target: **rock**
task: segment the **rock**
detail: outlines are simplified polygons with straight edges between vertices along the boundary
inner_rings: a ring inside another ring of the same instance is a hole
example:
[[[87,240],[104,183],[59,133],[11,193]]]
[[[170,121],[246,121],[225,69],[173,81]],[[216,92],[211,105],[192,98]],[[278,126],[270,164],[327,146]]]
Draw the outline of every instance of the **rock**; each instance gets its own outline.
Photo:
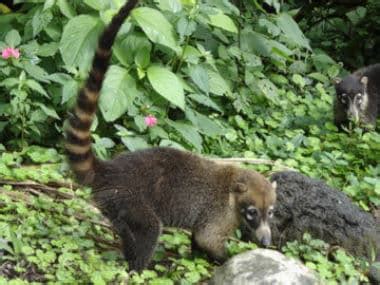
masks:
[[[310,178],[299,173],[291,171],[284,171],[273,174],[271,179],[277,182],[277,199],[274,217],[271,224],[272,234],[272,243],[280,248],[289,241],[297,240],[301,241],[304,233],[307,232],[314,238],[323,240],[331,245],[337,245],[343,247],[349,252],[357,256],[371,257],[371,251],[380,249],[380,235],[379,226],[372,215],[363,211],[351,201],[346,194],[341,191],[332,188],[322,181]]]
[[[259,285],[272,284],[291,285],[307,285],[320,284],[314,272],[295,259],[291,259],[276,251],[267,249],[257,249],[242,253],[233,257],[220,267],[217,268],[209,284],[220,285],[246,285],[250,284]]]

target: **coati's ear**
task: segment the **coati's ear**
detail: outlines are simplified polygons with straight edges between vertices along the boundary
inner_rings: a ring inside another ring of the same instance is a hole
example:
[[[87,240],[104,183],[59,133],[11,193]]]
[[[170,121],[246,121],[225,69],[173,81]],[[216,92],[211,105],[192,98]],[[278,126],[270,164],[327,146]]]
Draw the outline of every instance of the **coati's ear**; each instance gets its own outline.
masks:
[[[248,189],[247,185],[243,183],[239,182],[237,182],[233,187],[232,191],[236,193],[243,193],[247,191]]]
[[[367,76],[363,76],[360,80],[360,82],[366,86],[368,83],[368,77]]]
[[[343,80],[341,78],[337,77],[332,79],[332,83],[337,84],[338,84]]]
[[[271,183],[274,190],[276,190],[277,186],[277,181],[274,181]]]

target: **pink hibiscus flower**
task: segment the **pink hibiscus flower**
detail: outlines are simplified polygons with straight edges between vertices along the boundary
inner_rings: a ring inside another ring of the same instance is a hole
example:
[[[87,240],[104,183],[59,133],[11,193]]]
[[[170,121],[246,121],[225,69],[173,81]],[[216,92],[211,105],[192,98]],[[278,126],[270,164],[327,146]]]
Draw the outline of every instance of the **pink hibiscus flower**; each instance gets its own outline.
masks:
[[[20,53],[19,49],[15,48],[8,47],[2,50],[2,55],[1,55],[3,59],[9,59],[7,58],[13,57],[17,59],[20,57]]]
[[[146,125],[149,127],[152,127],[156,125],[157,123],[157,119],[156,117],[152,115],[147,115],[149,116],[146,116],[144,120]]]

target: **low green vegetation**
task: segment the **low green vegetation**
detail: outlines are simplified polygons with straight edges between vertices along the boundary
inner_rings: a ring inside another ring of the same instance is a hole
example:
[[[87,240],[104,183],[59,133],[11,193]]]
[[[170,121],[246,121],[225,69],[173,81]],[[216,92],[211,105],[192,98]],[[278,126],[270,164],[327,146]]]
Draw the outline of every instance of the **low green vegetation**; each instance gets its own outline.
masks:
[[[226,1],[213,1],[159,0],[144,2],[124,25],[113,51],[112,64],[103,89],[98,116],[93,128],[94,149],[99,157],[107,158],[125,149],[129,151],[156,145],[178,147],[209,156],[259,158],[273,161],[274,165],[253,165],[261,172],[271,172],[288,166],[312,177],[323,179],[330,185],[345,192],[366,212],[380,207],[380,128],[368,133],[357,127],[340,133],[332,122],[332,106],[334,95],[332,79],[344,72],[342,66],[320,49],[312,49],[308,40],[292,17],[291,7],[272,0],[281,13],[268,14],[257,1],[246,3],[240,9]],[[139,274],[127,275],[128,266],[117,249],[117,241],[108,224],[90,203],[90,189],[78,188],[72,181],[61,147],[63,122],[87,73],[98,34],[125,1],[121,0],[96,0],[74,1],[59,0],[55,1],[24,1],[19,10],[0,16],[0,50],[11,47],[19,50],[20,57],[0,58],[0,240],[0,284],[63,283],[119,284],[127,280],[132,284],[196,284],[209,278],[215,265],[203,255],[191,253],[189,234],[183,230],[165,229],[151,269]],[[303,241],[289,243],[280,251],[300,259],[330,284],[365,281],[368,263],[306,235]],[[232,255],[257,246],[239,240],[238,232],[227,244]],[[149,127],[144,119],[150,115],[158,120]]]

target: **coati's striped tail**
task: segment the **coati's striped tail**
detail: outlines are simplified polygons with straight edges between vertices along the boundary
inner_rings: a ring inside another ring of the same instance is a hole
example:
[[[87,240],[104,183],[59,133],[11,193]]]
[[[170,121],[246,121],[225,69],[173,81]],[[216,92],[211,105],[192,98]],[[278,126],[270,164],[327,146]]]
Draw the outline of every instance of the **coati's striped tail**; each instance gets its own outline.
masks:
[[[105,74],[108,68],[111,55],[111,48],[118,32],[125,19],[127,18],[130,12],[136,5],[138,0],[129,0],[113,18],[111,22],[105,29],[99,39],[98,46],[92,64],[92,68],[85,85],[79,92],[76,105],[72,115],[69,119],[69,126],[66,131],[66,142],[65,146],[67,154],[71,167],[76,175],[79,183],[88,184],[92,182],[94,169],[95,157],[91,147],[90,129],[97,107],[99,94],[104,80]]]

